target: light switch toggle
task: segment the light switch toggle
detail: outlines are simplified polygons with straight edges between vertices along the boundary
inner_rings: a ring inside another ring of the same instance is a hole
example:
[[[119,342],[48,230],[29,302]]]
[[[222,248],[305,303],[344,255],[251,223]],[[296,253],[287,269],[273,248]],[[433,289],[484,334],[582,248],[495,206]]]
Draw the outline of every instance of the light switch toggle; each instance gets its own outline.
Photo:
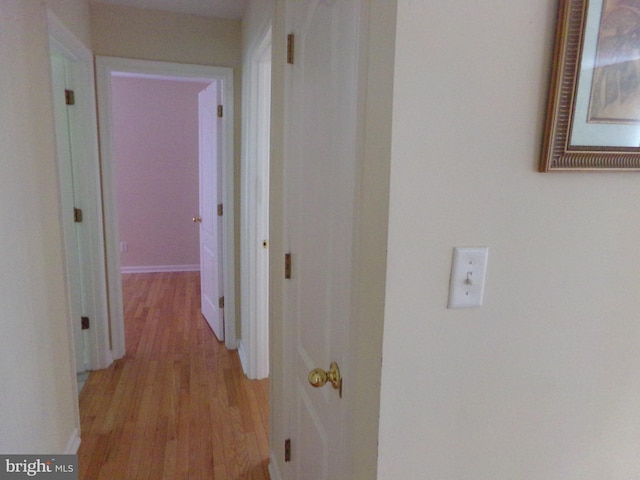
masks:
[[[488,257],[488,247],[454,247],[450,281],[448,308],[468,308],[481,306],[483,302],[484,287]]]

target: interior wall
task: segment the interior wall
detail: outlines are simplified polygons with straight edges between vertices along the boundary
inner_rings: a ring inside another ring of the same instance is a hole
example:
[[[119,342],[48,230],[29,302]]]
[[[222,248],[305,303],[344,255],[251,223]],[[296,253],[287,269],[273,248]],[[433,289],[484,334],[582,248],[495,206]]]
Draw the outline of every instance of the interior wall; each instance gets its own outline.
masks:
[[[237,20],[182,14],[156,10],[136,8],[99,2],[90,2],[92,40],[95,54],[98,55],[214,66],[239,67],[241,51],[241,22]]]
[[[640,297],[637,292],[640,281],[640,220],[635,206],[640,202],[638,173],[537,173],[558,1],[521,2],[453,0],[447,3],[399,1],[396,46],[388,265],[381,401],[379,478],[590,480],[636,478],[640,469],[640,378],[638,371]],[[484,307],[451,311],[446,308],[452,247],[484,245],[490,248]]]
[[[70,353],[70,338],[59,205],[46,9],[47,3],[82,41],[87,41],[88,19],[86,2],[78,0],[61,3],[17,0],[4,0],[0,9],[0,121],[0,166],[3,173],[0,177],[0,249],[2,256],[0,263],[0,381],[0,452],[5,453],[67,453],[77,435],[77,420],[74,370]]]
[[[112,82],[113,157],[115,166],[120,240],[127,243],[127,252],[121,252],[121,264],[124,271],[159,267],[163,269],[191,269],[199,267],[199,226],[191,220],[199,211],[199,156],[198,93],[207,87],[207,83],[113,76]]]

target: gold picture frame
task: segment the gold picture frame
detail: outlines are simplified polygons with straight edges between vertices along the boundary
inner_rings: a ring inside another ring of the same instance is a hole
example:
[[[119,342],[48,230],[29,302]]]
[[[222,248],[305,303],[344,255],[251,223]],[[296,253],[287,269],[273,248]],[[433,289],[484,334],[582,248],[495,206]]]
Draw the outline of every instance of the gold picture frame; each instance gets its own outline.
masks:
[[[621,171],[640,170],[640,0],[559,0],[559,6],[553,65],[548,102],[540,171]]]

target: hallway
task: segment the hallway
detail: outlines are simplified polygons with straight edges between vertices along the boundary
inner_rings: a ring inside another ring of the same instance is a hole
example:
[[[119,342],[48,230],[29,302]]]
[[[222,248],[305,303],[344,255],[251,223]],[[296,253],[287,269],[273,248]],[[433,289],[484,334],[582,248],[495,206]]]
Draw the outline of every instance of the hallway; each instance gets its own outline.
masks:
[[[81,432],[82,443],[79,452],[79,478],[89,480],[213,479],[217,480],[268,479],[268,417],[268,380],[250,381],[243,374],[237,352],[227,350],[217,340],[199,312],[200,288],[198,271],[176,273],[130,274],[122,276],[126,325],[127,355],[107,369],[91,373],[80,396]]]

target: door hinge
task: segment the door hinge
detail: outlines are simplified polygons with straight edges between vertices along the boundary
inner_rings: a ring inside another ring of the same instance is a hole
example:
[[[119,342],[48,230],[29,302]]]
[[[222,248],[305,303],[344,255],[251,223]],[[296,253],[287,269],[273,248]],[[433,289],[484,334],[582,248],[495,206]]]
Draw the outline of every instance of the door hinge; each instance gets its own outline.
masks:
[[[223,216],[223,204],[221,203],[222,204],[218,204],[217,208],[217,212],[218,216]]]
[[[220,118],[224,117],[223,116],[223,105],[218,105],[217,110],[217,116]]]
[[[75,94],[73,90],[65,89],[65,101],[66,105],[75,105]]]
[[[290,462],[291,460],[291,440],[286,438],[284,448],[284,458],[285,462]]]
[[[292,263],[291,253],[287,253],[286,255],[285,253],[285,279],[291,279]]]
[[[219,308],[222,309],[225,307],[225,303],[224,296],[223,296],[219,298]]]
[[[295,46],[294,33],[293,35],[292,33],[287,35],[287,63],[290,64],[294,64],[294,50]]]
[[[89,317],[84,316],[82,317],[81,318],[81,326],[82,330],[86,330],[90,328],[90,321]]]
[[[82,209],[76,208],[74,208],[74,222],[77,223],[81,223],[83,220],[83,214]]]

